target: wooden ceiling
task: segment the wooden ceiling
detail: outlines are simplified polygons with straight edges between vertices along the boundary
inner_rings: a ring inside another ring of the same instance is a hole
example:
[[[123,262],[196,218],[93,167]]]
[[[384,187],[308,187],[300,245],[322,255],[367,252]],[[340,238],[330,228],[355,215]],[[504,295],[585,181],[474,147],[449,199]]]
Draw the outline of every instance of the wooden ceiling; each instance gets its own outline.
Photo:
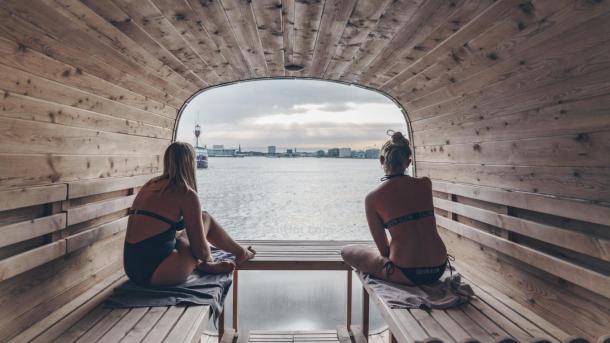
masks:
[[[364,85],[398,95],[401,84],[426,68],[426,58],[468,24],[477,29],[482,28],[475,19],[494,7],[497,13],[518,7],[524,1],[501,1],[499,6],[490,0],[459,0],[435,1],[413,0],[206,0],[85,0],[79,1],[62,0],[45,2],[55,5],[59,4],[66,13],[86,20],[89,29],[107,37],[107,42],[125,53],[138,53],[142,63],[167,67],[164,71],[177,80],[176,87],[191,91],[215,85],[246,79],[272,77],[309,77],[336,80]],[[118,32],[100,31],[99,18],[111,24],[126,37],[119,37]],[[295,72],[286,69],[287,65],[302,66],[303,70]],[[147,62],[152,56],[160,62]],[[418,87],[411,87],[409,92],[415,92]]]

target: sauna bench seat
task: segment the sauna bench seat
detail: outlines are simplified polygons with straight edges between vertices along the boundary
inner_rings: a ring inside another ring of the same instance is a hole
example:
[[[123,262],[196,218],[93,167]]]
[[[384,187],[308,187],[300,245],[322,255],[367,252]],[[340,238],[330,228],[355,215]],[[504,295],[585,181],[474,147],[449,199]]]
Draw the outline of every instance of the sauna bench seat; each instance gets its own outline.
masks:
[[[103,302],[112,292],[114,288],[127,281],[127,277],[121,271],[109,277],[33,326],[15,338],[11,342],[59,342],[63,343],[78,342],[88,343],[93,342],[152,342],[187,342],[192,343],[199,342],[202,334],[209,322],[211,311],[209,306],[181,306],[147,307],[124,309],[103,307]]]
[[[394,340],[400,343],[423,342],[501,342],[505,343],[514,342],[574,342],[584,343],[589,341],[571,336],[558,327],[519,304],[492,287],[479,285],[464,277],[464,281],[472,287],[476,296],[467,304],[447,310],[434,309],[429,312],[417,309],[391,309],[372,288],[363,282],[364,302],[368,305],[369,297],[377,307],[387,325]]]

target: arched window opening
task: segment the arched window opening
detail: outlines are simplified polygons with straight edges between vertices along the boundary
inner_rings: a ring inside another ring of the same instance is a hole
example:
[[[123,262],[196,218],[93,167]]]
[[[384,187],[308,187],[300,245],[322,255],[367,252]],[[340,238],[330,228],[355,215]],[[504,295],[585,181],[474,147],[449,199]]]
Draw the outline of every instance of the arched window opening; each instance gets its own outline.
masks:
[[[378,92],[355,86],[318,80],[280,79],[243,82],[205,90],[195,96],[183,107],[175,135],[176,140],[189,142],[208,152],[207,168],[197,169],[198,187],[203,208],[211,213],[234,238],[246,240],[371,240],[364,212],[364,199],[367,193],[379,184],[384,173],[378,158],[381,145],[388,139],[387,130],[401,131],[409,137],[405,112],[391,99]],[[243,286],[240,292],[240,329],[275,330],[315,330],[332,328],[345,321],[345,274],[325,271],[291,272],[248,271],[239,275]],[[381,328],[383,321],[373,308],[371,327]],[[354,308],[358,308],[360,288],[354,283]],[[360,313],[353,311],[354,322],[358,322]],[[230,297],[225,308],[232,312]]]

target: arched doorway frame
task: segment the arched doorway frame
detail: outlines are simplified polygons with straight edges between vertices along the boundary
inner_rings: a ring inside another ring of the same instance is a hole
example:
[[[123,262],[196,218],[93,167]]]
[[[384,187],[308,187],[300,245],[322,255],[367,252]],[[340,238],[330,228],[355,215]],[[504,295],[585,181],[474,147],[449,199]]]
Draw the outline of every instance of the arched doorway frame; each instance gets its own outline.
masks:
[[[179,110],[174,124],[172,136],[172,142],[176,140],[177,136],[178,126],[184,111],[191,101],[196,97],[205,92],[216,88],[229,86],[245,82],[250,82],[272,80],[310,80],[336,83],[348,86],[353,86],[375,92],[380,94],[391,100],[400,110],[406,123],[412,150],[412,164],[413,176],[417,176],[416,160],[415,149],[413,143],[413,132],[410,119],[407,111],[398,100],[389,94],[381,90],[356,83],[312,77],[283,77],[277,76],[275,77],[268,77],[254,78],[228,82],[218,84],[201,89],[192,94],[183,104]]]

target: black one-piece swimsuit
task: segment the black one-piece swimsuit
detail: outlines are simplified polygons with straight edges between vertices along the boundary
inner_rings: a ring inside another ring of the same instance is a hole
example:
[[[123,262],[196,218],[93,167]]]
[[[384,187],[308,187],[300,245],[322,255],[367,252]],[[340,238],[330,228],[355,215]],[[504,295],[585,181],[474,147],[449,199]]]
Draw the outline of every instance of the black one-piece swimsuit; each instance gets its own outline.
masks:
[[[168,257],[175,248],[176,240],[176,231],[184,227],[183,221],[176,222],[150,211],[142,210],[136,210],[130,209],[129,214],[145,215],[162,221],[167,223],[171,226],[165,231],[136,243],[130,243],[125,240],[124,249],[124,267],[126,275],[135,283],[144,286],[149,286],[154,272],[164,259]]]

